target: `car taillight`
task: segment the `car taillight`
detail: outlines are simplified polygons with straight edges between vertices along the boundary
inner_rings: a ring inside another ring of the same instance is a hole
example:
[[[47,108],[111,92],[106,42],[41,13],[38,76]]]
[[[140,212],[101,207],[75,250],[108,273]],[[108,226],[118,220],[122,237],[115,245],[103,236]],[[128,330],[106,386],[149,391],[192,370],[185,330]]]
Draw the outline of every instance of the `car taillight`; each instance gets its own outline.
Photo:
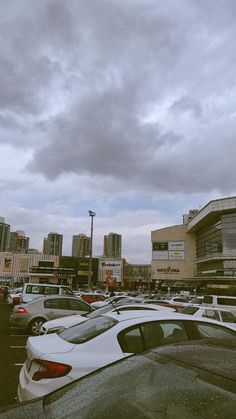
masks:
[[[58,363],[50,361],[38,359],[34,359],[33,362],[39,364],[39,370],[34,373],[32,377],[32,380],[37,381],[48,378],[57,378],[62,377],[68,374],[70,371],[72,367],[70,365]]]
[[[16,311],[15,313],[20,314],[25,314],[29,312],[25,309],[27,308],[21,307],[19,307]]]

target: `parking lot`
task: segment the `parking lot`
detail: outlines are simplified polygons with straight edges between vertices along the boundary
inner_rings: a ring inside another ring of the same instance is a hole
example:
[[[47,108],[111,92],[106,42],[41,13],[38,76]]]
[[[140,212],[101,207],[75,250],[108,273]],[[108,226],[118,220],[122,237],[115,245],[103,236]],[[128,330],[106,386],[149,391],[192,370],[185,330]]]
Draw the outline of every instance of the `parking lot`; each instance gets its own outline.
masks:
[[[2,297],[0,297],[0,336],[1,340],[0,349],[0,357],[1,363],[0,372],[0,407],[16,403],[16,399],[18,380],[20,369],[26,358],[26,351],[25,347],[28,336],[9,327],[9,318],[11,307],[5,303]]]

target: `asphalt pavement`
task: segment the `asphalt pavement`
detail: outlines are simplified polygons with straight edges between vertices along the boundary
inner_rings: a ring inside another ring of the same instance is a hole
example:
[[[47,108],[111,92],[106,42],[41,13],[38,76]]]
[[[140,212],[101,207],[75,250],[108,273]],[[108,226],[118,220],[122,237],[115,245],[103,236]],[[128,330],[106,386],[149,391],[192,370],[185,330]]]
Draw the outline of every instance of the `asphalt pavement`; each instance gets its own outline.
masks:
[[[16,403],[18,380],[20,369],[26,358],[26,351],[25,347],[28,336],[14,329],[10,328],[9,319],[11,308],[3,299],[0,295],[0,407],[11,405]]]

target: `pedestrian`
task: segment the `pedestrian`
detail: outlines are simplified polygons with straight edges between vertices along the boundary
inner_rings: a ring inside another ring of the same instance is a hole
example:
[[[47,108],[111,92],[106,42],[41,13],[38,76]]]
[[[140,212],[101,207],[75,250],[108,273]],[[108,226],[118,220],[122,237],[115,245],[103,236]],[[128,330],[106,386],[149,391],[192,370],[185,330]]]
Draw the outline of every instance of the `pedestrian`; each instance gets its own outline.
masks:
[[[110,296],[111,297],[115,296],[115,294],[114,289],[111,289]]]
[[[5,302],[7,302],[8,294],[8,288],[9,287],[5,286],[3,288],[3,297]]]

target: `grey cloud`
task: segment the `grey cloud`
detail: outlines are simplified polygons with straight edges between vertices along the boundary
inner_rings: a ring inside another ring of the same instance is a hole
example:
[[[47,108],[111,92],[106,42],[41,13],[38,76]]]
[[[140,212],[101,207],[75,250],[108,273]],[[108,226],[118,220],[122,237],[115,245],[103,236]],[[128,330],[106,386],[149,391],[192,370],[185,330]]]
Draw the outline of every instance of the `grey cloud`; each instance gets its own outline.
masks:
[[[7,17],[0,27],[0,33],[7,42],[3,47],[4,57],[0,63],[3,95],[0,99],[0,108],[22,118],[29,113],[33,119],[32,128],[42,140],[35,150],[33,159],[27,169],[41,173],[50,180],[69,173],[103,176],[124,181],[130,188],[134,187],[175,191],[195,191],[226,187],[229,183],[228,175],[219,173],[214,165],[209,165],[210,160],[216,161],[227,132],[227,117],[220,123],[224,129],[212,139],[209,133],[211,128],[206,112],[210,102],[219,99],[218,115],[229,91],[235,88],[235,69],[236,58],[233,44],[229,41],[235,39],[236,31],[233,17],[234,7],[233,2],[206,0],[203,4],[196,0],[142,1],[127,0],[115,1],[61,1],[45,0],[36,4],[29,1],[23,1],[24,7],[16,10],[13,17]],[[180,133],[178,126],[182,113],[190,112],[198,120],[203,118],[203,128],[199,120],[199,132],[195,132],[196,126]],[[228,139],[231,149],[224,150],[227,172],[234,178],[235,172],[232,160],[233,136]],[[163,121],[163,108],[167,114],[167,122],[175,114],[175,120],[169,124]],[[223,173],[224,162],[220,164]],[[9,23],[11,36],[7,38],[9,31]]]
[[[194,98],[186,96],[183,96],[172,104],[169,110],[178,115],[182,112],[190,112],[194,116],[197,118],[201,118],[202,114],[202,108],[199,102],[199,101]]]

